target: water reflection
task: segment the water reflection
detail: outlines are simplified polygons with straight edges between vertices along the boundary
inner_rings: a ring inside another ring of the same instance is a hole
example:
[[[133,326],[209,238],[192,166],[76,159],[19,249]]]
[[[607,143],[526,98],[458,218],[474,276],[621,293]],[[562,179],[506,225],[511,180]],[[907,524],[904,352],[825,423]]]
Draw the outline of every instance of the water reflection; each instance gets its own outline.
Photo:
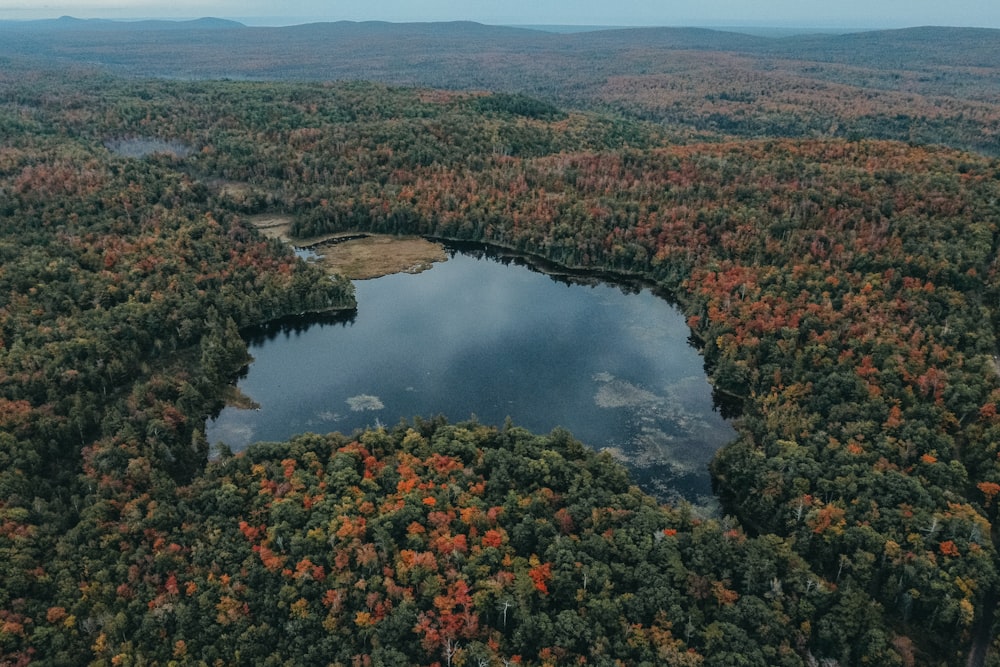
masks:
[[[452,247],[449,260],[419,274],[400,274],[356,283],[358,312],[312,320],[288,320],[249,334],[250,352],[256,360],[238,386],[262,408],[251,412],[228,407],[208,427],[209,440],[241,449],[258,440],[283,440],[302,431],[343,431],[443,414],[454,422],[475,416],[481,422],[501,426],[509,415],[518,425],[543,434],[561,426],[596,449],[609,449],[624,461],[643,488],[663,499],[679,495],[699,503],[712,496],[706,465],[715,451],[735,434],[715,410],[700,357],[687,341],[689,332],[683,317],[669,304],[639,284],[614,285],[566,272],[553,277],[517,257],[498,255],[482,248],[470,253]]]
[[[271,322],[266,325],[249,329],[243,332],[243,337],[251,348],[261,346],[270,341],[274,341],[280,337],[288,338],[303,333],[311,328],[320,328],[337,326],[346,327],[353,324],[357,315],[357,309],[336,312],[285,317]]]
[[[154,137],[124,137],[106,140],[104,146],[120,157],[143,158],[151,155],[162,154],[170,155],[180,158],[186,157],[192,153],[191,147],[177,140],[166,140]]]
[[[494,261],[506,266],[522,267],[534,272],[543,274],[552,280],[570,286],[590,286],[605,285],[615,287],[624,294],[637,294],[643,289],[650,286],[638,280],[632,280],[618,276],[591,270],[580,270],[567,268],[541,258],[522,255],[494,246],[485,245],[481,243],[449,241],[446,247],[449,257],[453,258],[459,255]],[[664,300],[669,300],[664,294]]]

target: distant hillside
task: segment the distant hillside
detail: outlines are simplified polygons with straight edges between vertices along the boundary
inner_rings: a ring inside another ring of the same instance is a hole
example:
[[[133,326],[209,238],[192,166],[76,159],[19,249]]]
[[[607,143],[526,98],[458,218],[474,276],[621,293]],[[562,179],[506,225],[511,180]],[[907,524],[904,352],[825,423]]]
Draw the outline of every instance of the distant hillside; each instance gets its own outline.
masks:
[[[11,56],[22,54],[20,36],[31,33],[46,48],[35,55],[69,56],[93,47],[94,33],[100,33],[106,44],[93,55],[107,54],[127,45],[142,46],[151,31],[170,31],[172,56],[167,62],[152,59],[151,54],[136,54],[136,66],[163,73],[175,68],[190,68],[193,54],[188,49],[192,33],[204,30],[228,30],[228,35],[218,35],[217,52],[226,58],[199,66],[202,75],[247,74],[248,66],[238,61],[237,56],[288,55],[291,46],[311,46],[316,52],[297,54],[303,76],[322,79],[324,71],[314,56],[341,54],[345,41],[365,40],[370,50],[396,54],[405,61],[419,56],[464,54],[470,56],[486,51],[514,54],[541,50],[546,54],[571,54],[582,59],[650,49],[712,51],[867,66],[882,70],[898,68],[916,70],[934,67],[964,67],[995,68],[1000,66],[1000,30],[968,28],[928,27],[843,34],[808,34],[779,38],[700,28],[621,28],[562,33],[519,27],[491,26],[468,21],[409,23],[390,23],[381,21],[313,23],[287,27],[248,27],[238,22],[222,19],[121,21],[64,17],[57,19],[33,21],[0,21],[0,30],[5,38],[0,53]],[[281,76],[276,63],[261,74]]]
[[[885,69],[897,68],[910,69],[929,67],[976,67],[995,68],[1000,60],[1000,30],[992,29],[941,27],[920,27],[913,28],[832,35],[827,34],[801,35],[773,41],[761,50],[789,57],[806,57],[810,59],[847,64],[863,65]]]
[[[62,18],[54,21],[0,23],[0,57],[33,63],[86,64],[130,75],[196,79],[373,80],[395,85],[524,93],[570,107],[599,109],[656,122],[675,133],[677,140],[728,137],[865,137],[942,144],[1000,155],[1000,138],[994,129],[1000,122],[1000,30],[931,27],[837,35],[818,34],[779,38],[694,28],[613,29],[563,34],[523,28],[490,26],[469,22],[429,23],[340,22],[269,28],[212,19],[184,22],[153,21],[130,23]]]
[[[183,21],[161,20],[120,21],[105,19],[81,19],[69,16],[64,16],[57,19],[22,21],[0,20],[0,30],[13,32],[82,31],[96,30],[122,32],[133,32],[139,30],[163,30],[180,31],[191,30],[244,28],[243,24],[236,21],[209,17]]]

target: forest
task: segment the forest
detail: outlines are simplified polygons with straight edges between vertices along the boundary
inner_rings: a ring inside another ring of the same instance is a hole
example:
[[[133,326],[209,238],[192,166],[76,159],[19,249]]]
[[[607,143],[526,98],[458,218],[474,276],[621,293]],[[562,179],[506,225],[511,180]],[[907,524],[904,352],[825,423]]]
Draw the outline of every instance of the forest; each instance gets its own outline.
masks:
[[[115,23],[64,18],[54,21],[0,22],[0,57],[60,68],[85,63],[125,76],[276,81],[372,81],[398,86],[524,94],[571,108],[586,109],[659,124],[674,142],[710,141],[723,137],[756,138],[868,138],[943,144],[996,156],[1000,153],[1000,30],[930,27],[843,34],[802,34],[778,38],[698,28],[632,28],[563,34],[466,22],[430,23],[334,22],[274,28],[250,27],[229,21]]]
[[[686,44],[670,62],[650,61],[631,83],[606,72],[602,96],[578,81],[577,93],[457,84],[446,89],[362,82],[146,78],[122,67],[59,65],[32,52],[0,59],[0,665],[567,665],[1000,665],[1000,530],[1000,373],[997,354],[1000,163],[995,156],[996,88],[974,83],[995,76],[986,31],[951,78],[896,80],[858,43],[878,37],[851,37],[851,56],[818,69],[802,96],[789,86],[791,65],[767,71],[746,64],[801,53],[797,68],[816,67],[826,46],[740,39],[740,56]],[[238,452],[209,452],[203,427],[248,359],[240,330],[287,316],[355,308],[352,284],[302,261],[251,224],[259,213],[291,216],[296,237],[358,230],[482,242],[571,268],[651,281],[674,297],[739,435],[713,460],[712,475],[724,512],[709,518],[684,505],[662,506],[638,490],[619,465],[562,430],[534,435],[513,424],[446,423],[430,414],[364,433],[307,435]],[[954,71],[947,39],[972,39],[939,30],[909,72]],[[705,121],[705,103],[753,111],[747,125]],[[210,36],[243,28],[214,23],[182,33],[210,48]],[[941,113],[896,119],[900,137],[882,121],[928,103]],[[128,34],[154,36],[169,53],[176,33],[157,27]],[[736,79],[764,87],[760,100],[725,84]],[[644,32],[629,43],[654,52],[662,35]],[[761,121],[762,117],[804,120],[793,132]],[[585,44],[593,51],[623,37],[598,33]],[[721,37],[684,33],[716,48]],[[849,70],[870,83],[834,81]],[[794,97],[777,117],[767,104]],[[812,131],[821,120],[851,129]],[[451,35],[455,25],[420,28]]]

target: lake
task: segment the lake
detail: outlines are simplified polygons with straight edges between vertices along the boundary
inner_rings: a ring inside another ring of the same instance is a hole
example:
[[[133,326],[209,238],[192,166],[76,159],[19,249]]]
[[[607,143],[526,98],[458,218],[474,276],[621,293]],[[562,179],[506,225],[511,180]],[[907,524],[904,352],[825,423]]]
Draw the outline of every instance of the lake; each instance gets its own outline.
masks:
[[[341,432],[442,414],[453,422],[476,418],[481,423],[501,426],[509,415],[516,425],[542,434],[561,426],[595,450],[610,449],[631,471],[641,488],[663,500],[682,497],[702,506],[713,503],[707,465],[716,450],[736,435],[715,409],[700,355],[688,342],[689,330],[680,311],[645,287],[619,286],[594,280],[554,278],[517,261],[498,258],[483,250],[471,253],[449,248],[449,260],[419,274],[397,274],[355,283],[358,309],[352,316],[275,326],[247,333],[253,362],[237,386],[262,407],[254,411],[227,407],[206,427],[210,443],[224,442],[237,452],[255,441],[280,441],[302,432]]]

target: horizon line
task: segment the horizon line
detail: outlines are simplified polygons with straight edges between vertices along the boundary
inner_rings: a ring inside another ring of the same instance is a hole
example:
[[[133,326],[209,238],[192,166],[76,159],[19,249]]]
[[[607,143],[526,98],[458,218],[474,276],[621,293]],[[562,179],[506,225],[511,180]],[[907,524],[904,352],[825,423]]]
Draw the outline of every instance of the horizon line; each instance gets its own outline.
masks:
[[[362,19],[321,17],[269,16],[238,17],[209,15],[185,17],[167,17],[161,16],[127,17],[77,16],[65,14],[58,16],[23,18],[5,18],[0,11],[0,22],[25,23],[66,20],[124,23],[157,22],[180,23],[207,20],[224,20],[255,28],[300,26],[324,23],[377,23],[400,24],[471,23],[487,26],[529,29],[544,32],[573,32],[659,28],[696,28],[722,31],[747,30],[775,32],[803,31],[824,33],[877,31],[932,27],[1000,30],[994,26],[918,23],[908,24],[880,23],[849,25],[826,23],[814,23],[750,21],[745,22],[717,20],[702,22],[667,24],[642,23],[638,24],[537,23],[519,23],[489,22],[472,19],[441,19],[420,21],[408,20]]]

